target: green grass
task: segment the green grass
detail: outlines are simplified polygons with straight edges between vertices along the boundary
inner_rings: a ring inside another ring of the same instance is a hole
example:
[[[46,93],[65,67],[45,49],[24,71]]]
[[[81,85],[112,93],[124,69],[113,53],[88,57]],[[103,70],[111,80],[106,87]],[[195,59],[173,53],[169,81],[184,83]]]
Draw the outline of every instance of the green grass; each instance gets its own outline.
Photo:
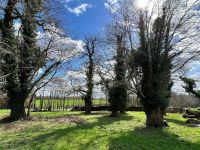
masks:
[[[64,101],[65,100],[60,100],[52,99],[50,100],[44,99],[43,102],[44,105],[48,105],[48,103],[52,103],[53,105],[53,102],[56,107],[57,104],[62,105],[63,105],[63,102],[65,107],[80,106],[84,106],[84,100],[80,99],[73,99],[75,100],[71,99],[67,99]],[[107,100],[101,99],[94,99],[92,102],[94,106],[104,105],[108,105],[109,104]],[[41,100],[40,99],[36,99],[35,104],[38,108],[41,104]]]
[[[61,124],[53,123],[47,120],[39,121],[19,121],[7,124],[0,124],[0,150],[49,150],[113,150],[182,150],[200,150],[200,128],[197,128],[188,126],[184,123],[185,119],[182,118],[180,114],[168,114],[166,117],[171,127],[162,129],[145,129],[145,116],[143,112],[130,112],[118,118],[112,118],[108,117],[109,113],[107,112],[99,112],[92,115],[85,115],[80,112],[42,112],[40,113],[31,113],[35,117],[55,118],[58,117],[63,116],[67,117],[72,115],[83,118],[87,121],[83,124],[77,124],[73,123],[69,124]],[[8,114],[8,110],[0,110],[0,117]]]
[[[44,108],[50,104],[55,106],[55,109],[59,104],[59,106],[63,106],[63,104],[66,108],[68,107],[79,106],[83,106],[81,107],[85,106],[84,100],[82,99],[68,99],[64,100],[54,99],[45,99],[39,100],[41,99],[36,99],[35,102],[34,101],[36,107],[40,108],[42,102],[43,102],[43,106]],[[104,99],[96,99],[92,100],[93,107],[94,106],[109,106],[109,104],[108,100]],[[135,103],[135,100],[131,100],[128,104],[130,106],[136,106],[138,105],[136,101]]]

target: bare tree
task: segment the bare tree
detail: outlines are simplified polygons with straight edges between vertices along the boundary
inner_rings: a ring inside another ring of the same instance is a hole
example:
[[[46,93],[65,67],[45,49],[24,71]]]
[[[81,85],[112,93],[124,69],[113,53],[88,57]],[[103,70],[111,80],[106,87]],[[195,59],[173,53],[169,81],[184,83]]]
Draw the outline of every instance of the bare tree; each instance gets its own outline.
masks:
[[[85,47],[86,47],[85,50],[86,50],[84,54],[87,57],[88,61],[86,67],[87,65],[86,72],[86,76],[87,80],[86,87],[87,91],[86,89],[85,94],[82,95],[84,96],[82,96],[85,102],[85,111],[88,115],[89,114],[91,113],[92,103],[92,99],[93,89],[94,85],[93,80],[95,68],[94,56],[96,48],[96,38],[86,38],[85,43],[86,44]]]
[[[86,36],[84,44],[85,42],[84,50],[81,56],[84,60],[84,67],[80,69],[84,69],[78,73],[79,75],[82,73],[84,73],[84,77],[79,79],[72,75],[70,76],[71,84],[73,91],[80,93],[85,103],[85,112],[86,114],[90,114],[91,113],[92,105],[93,94],[94,84],[94,79],[96,63],[97,59],[96,55],[97,49],[97,38],[95,37],[87,37]],[[81,82],[81,80],[85,80]],[[78,83],[76,81],[77,79]]]

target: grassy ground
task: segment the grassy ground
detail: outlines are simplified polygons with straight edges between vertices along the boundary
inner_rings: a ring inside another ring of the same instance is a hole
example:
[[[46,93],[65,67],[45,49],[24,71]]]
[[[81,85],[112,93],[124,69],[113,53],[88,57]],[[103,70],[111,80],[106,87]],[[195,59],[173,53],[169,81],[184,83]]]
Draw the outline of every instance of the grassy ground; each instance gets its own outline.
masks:
[[[81,106],[84,106],[84,100],[80,99],[73,99],[75,100],[71,99],[66,99],[65,101],[63,100],[50,100],[44,99],[43,101],[43,105],[48,105],[48,103],[52,103],[53,105],[53,102],[55,106],[58,104],[63,105],[63,103],[65,107]],[[101,99],[95,99],[92,101],[94,106],[104,105],[108,105],[109,104],[107,100]],[[41,104],[41,100],[40,99],[36,99],[35,104],[38,108]]]
[[[43,112],[41,113],[33,113],[32,115],[36,118],[43,118],[42,120],[30,121],[19,121],[8,124],[0,124],[0,150],[49,150],[113,150],[187,150],[200,150],[200,128],[191,127],[186,125],[180,114],[168,114],[166,117],[171,127],[162,129],[148,129],[144,128],[145,116],[143,112],[130,112],[118,118],[112,118],[108,117],[109,113],[105,112],[94,113],[93,115],[85,115],[80,112]],[[73,115],[84,119],[86,123],[64,123],[52,122],[52,120],[61,117],[66,118]],[[8,114],[8,110],[1,110],[0,115],[1,117]]]

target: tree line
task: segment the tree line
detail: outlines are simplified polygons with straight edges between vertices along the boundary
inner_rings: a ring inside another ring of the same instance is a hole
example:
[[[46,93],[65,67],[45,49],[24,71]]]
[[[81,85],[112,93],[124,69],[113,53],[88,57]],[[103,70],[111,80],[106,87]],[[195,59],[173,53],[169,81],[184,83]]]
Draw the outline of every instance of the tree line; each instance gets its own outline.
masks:
[[[164,115],[169,103],[169,99],[171,95],[171,89],[174,83],[171,75],[176,73],[192,60],[199,56],[199,24],[200,20],[199,15],[200,0],[174,0],[150,1],[145,8],[138,8],[137,1],[129,0],[119,0],[117,3],[117,8],[113,6],[112,21],[105,27],[105,31],[102,35],[98,37],[94,35],[86,37],[84,43],[84,51],[80,52],[78,58],[83,58],[85,79],[84,83],[79,82],[75,84],[75,80],[71,77],[69,82],[72,87],[73,92],[76,91],[80,93],[85,102],[85,112],[90,115],[91,111],[93,91],[95,85],[100,85],[105,92],[110,104],[111,116],[116,116],[125,113],[129,94],[136,95],[140,100],[146,115],[146,125],[149,127],[160,127],[168,125],[164,119]],[[30,95],[34,95],[39,90],[50,82],[63,64],[66,64],[66,58],[63,58],[63,51],[59,49],[55,51],[55,47],[51,45],[57,35],[62,36],[59,31],[47,27],[55,26],[57,21],[52,15],[50,5],[48,0],[25,0],[21,1],[15,0],[7,0],[3,17],[0,21],[1,37],[1,76],[5,77],[5,82],[3,88],[6,92],[8,97],[11,111],[10,119],[15,120],[27,117],[25,112],[24,103]],[[37,31],[47,32],[50,36],[44,47],[38,45]],[[182,77],[181,78],[186,84],[186,90],[198,96],[198,92],[194,90],[194,82]],[[19,35],[15,35],[14,24],[16,21],[20,22],[21,26]],[[97,73],[99,81],[95,82],[94,78]],[[51,56],[56,54],[56,58]],[[61,53],[57,54],[58,50]]]

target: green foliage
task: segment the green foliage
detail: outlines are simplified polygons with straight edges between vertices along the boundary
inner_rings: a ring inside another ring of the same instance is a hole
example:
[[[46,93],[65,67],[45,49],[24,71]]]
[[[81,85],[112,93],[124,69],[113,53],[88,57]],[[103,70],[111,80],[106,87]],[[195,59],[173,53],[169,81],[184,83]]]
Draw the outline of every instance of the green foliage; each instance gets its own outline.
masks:
[[[111,110],[117,112],[115,111],[119,111],[123,113],[125,110],[127,106],[128,100],[127,96],[127,92],[126,87],[125,89],[122,85],[122,87],[114,87],[110,88],[109,93],[109,101],[111,109]]]

